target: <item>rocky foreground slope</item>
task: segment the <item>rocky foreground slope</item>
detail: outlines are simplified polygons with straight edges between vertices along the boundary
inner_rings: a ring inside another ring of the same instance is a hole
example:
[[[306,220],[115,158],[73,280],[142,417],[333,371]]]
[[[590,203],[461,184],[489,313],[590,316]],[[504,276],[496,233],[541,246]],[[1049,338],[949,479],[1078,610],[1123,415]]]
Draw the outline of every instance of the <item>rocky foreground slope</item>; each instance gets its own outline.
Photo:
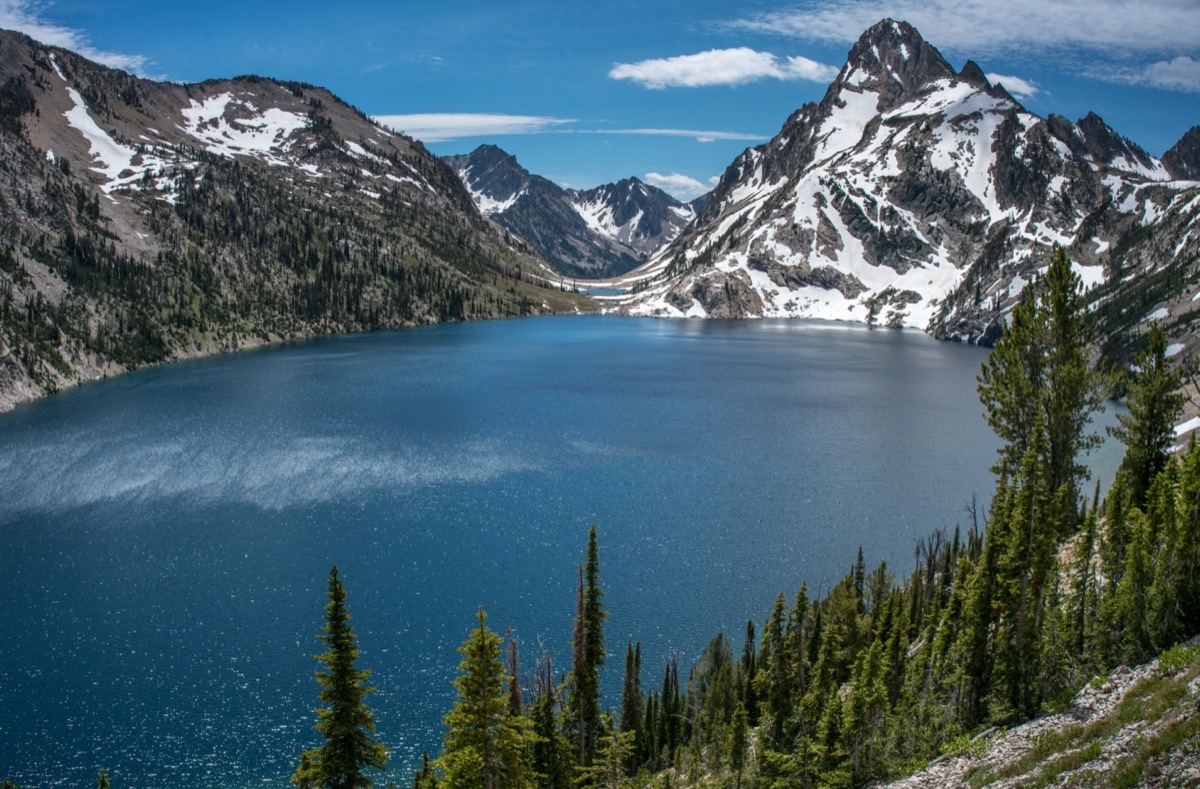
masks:
[[[956,745],[948,754],[907,779],[886,785],[898,789],[945,787],[1106,786],[1200,787],[1200,649],[1195,638],[1190,644],[1168,650],[1161,658],[1133,669],[1121,667],[1108,677],[1098,677],[1081,690],[1068,710],[1042,717],[1008,730],[993,729]]]
[[[636,291],[622,306],[634,314],[728,317],[816,317],[918,327],[943,338],[988,342],[996,337],[1023,285],[1043,270],[1055,245],[1064,245],[1097,304],[1113,306],[1103,314],[1108,335],[1125,333],[1160,308],[1174,337],[1190,343],[1197,315],[1189,301],[1197,290],[1200,243],[1200,131],[1193,129],[1160,161],[1115,132],[1094,114],[1074,123],[1054,114],[1045,120],[1029,112],[1000,85],[992,85],[973,61],[956,70],[911,25],[886,19],[863,34],[822,100],[795,111],[774,140],[746,151],[731,164],[693,225],[623,281]]]
[[[0,259],[0,409],[83,380],[148,364],[294,337],[435,322],[574,309],[581,300],[535,286],[550,271],[537,253],[481,215],[457,176],[418,142],[381,127],[322,88],[249,76],[184,85],[143,80],[9,31],[0,31]]]

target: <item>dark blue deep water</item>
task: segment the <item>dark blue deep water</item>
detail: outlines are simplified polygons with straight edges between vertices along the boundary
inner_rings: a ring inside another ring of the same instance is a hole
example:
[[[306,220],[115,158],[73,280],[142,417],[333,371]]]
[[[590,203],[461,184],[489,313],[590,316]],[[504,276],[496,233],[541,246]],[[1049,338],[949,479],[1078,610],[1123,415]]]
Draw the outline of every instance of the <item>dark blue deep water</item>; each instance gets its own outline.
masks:
[[[481,603],[498,631],[511,624],[530,667],[539,642],[565,667],[576,577],[590,523],[598,524],[608,619],[607,704],[616,707],[626,638],[641,639],[648,685],[658,687],[663,657],[675,649],[685,668],[718,630],[740,645],[747,617],[761,623],[777,591],[792,594],[803,578],[819,593],[847,571],[860,543],[868,560],[910,571],[915,538],[963,522],[972,493],[987,503],[996,443],[982,417],[974,382],[985,351],[905,332],[814,322],[701,322],[582,317],[471,324],[337,338],[174,365],[80,388],[0,416],[0,777],[33,786],[93,786],[97,767],[106,766],[116,787],[286,786],[301,747],[313,746],[314,654],[330,564],[341,570],[366,666],[373,669],[378,734],[392,749],[390,779],[406,781],[423,748],[437,751],[460,645]]]

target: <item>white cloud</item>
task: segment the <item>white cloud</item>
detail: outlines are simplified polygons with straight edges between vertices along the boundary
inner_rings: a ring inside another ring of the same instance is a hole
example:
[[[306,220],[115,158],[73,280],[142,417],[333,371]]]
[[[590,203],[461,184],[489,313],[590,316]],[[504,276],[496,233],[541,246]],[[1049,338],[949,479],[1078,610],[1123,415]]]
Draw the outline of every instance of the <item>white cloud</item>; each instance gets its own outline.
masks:
[[[699,142],[705,143],[730,140],[735,141],[762,141],[770,138],[767,136],[737,132],[694,130],[665,128],[636,128],[632,129],[601,129],[577,130],[577,133],[612,135],[633,135],[685,137],[692,138]]]
[[[1170,60],[1155,62],[1145,68],[1138,82],[1156,87],[1187,92],[1200,92],[1200,61],[1186,56],[1181,56]]]
[[[146,56],[109,52],[96,49],[90,45],[87,38],[82,32],[45,21],[38,14],[38,4],[29,0],[0,0],[0,27],[25,33],[41,43],[72,50],[89,59],[107,66],[145,75]]]
[[[695,54],[617,64],[609,72],[610,78],[630,80],[652,90],[670,87],[699,87],[721,85],[734,86],[763,79],[827,81],[836,75],[838,69],[798,56],[781,60],[771,53],[757,51],[747,47],[729,49],[711,50]]]
[[[564,125],[574,123],[574,120],[554,117],[481,113],[428,113],[424,114],[399,114],[374,116],[374,120],[387,127],[411,136],[427,143],[443,142],[473,137],[484,137],[506,135],[533,134],[555,130]]]
[[[1087,76],[1106,81],[1138,85],[1168,90],[1196,93],[1200,91],[1200,60],[1185,56],[1156,61],[1145,65],[1132,66],[1119,63],[1094,63],[1086,71]]]
[[[707,184],[688,176],[679,173],[663,174],[655,172],[645,173],[644,179],[647,183],[663,190],[680,200],[689,201],[711,190],[719,181],[719,177],[713,176]]]
[[[1035,83],[1018,77],[987,72],[986,77],[989,82],[994,85],[1001,84],[1013,96],[1020,99],[1027,99],[1041,92]]]
[[[817,0],[802,8],[764,14],[731,23],[732,28],[780,34],[807,40],[852,42],[879,20],[887,17],[912,23],[928,41],[940,48],[974,57],[1019,48],[1023,50],[1066,51],[1083,47],[1109,55],[1131,53],[1195,52],[1200,24],[1200,4],[1192,0],[1144,0],[1134,3],[1124,0],[1008,0],[999,3],[994,0]]]
[[[692,138],[700,142],[711,142],[719,140],[750,141],[763,141],[767,136],[739,132],[660,128],[600,129],[565,128],[579,122],[575,119],[567,119],[548,116],[536,116],[481,113],[429,113],[424,114],[401,114],[377,115],[372,118],[384,126],[408,135],[427,143],[447,142],[466,138],[551,133],[577,134],[667,136]]]

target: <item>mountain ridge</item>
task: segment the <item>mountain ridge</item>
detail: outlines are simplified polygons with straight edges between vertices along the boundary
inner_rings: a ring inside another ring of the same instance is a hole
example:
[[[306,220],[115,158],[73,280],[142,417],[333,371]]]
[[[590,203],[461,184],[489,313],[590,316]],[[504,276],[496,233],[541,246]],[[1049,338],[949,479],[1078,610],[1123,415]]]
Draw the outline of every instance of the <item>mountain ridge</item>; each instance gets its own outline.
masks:
[[[456,320],[591,308],[586,300],[540,287],[552,273],[533,249],[483,217],[454,173],[416,141],[384,129],[322,87],[252,76],[183,85],[141,79],[9,31],[0,31],[0,164],[8,175],[0,189],[0,408],[84,381],[155,363],[300,337]]]
[[[941,338],[990,343],[999,333],[1024,284],[1036,278],[1056,245],[1065,246],[1096,299],[1123,306],[1108,310],[1097,300],[1106,338],[1139,333],[1138,324],[1154,307],[1134,316],[1125,303],[1146,274],[1169,266],[1190,282],[1200,239],[1196,183],[1173,180],[1171,169],[1107,126],[1094,112],[1075,124],[1056,114],[1045,120],[1029,112],[1000,85],[992,85],[972,60],[957,71],[909,24],[885,19],[862,34],[822,99],[795,110],[772,141],[743,151],[726,170],[697,219],[682,235],[621,281],[635,291],[620,307],[633,314],[724,317],[819,317],[921,328]],[[1182,293],[1155,287],[1154,301],[1170,303],[1177,336],[1191,344],[1197,316],[1176,314]],[[1181,142],[1171,161],[1176,172],[1186,172],[1198,146]],[[1153,239],[1148,227],[1171,227],[1170,239]]]
[[[673,239],[696,214],[693,208],[635,177],[585,190],[564,188],[523,168],[515,157],[494,145],[484,144],[470,153],[442,157],[458,174],[482,212],[538,250],[561,276],[595,279],[621,275],[641,264],[644,257]]]

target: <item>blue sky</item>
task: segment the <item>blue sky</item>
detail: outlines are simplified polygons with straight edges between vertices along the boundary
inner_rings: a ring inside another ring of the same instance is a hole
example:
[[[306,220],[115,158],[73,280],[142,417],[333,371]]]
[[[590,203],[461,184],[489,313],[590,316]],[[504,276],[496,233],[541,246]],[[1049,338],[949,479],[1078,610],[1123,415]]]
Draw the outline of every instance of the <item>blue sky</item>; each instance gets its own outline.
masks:
[[[810,0],[798,2],[687,0],[605,0],[593,4],[540,0],[445,0],[441,2],[275,2],[211,0],[202,4],[156,0],[0,0],[0,27],[14,28],[142,75],[185,82],[250,73],[323,85],[362,110],[422,139],[436,154],[463,153],[487,141],[514,153],[526,168],[564,185],[585,188],[635,175],[688,199],[698,193],[745,148],[772,137],[792,111],[820,96],[861,32],[884,16],[910,21],[957,67],[974,58],[988,74],[998,74],[1029,110],[1044,117],[1053,111],[1075,120],[1094,110],[1119,132],[1159,156],[1200,119],[1200,0]]]

